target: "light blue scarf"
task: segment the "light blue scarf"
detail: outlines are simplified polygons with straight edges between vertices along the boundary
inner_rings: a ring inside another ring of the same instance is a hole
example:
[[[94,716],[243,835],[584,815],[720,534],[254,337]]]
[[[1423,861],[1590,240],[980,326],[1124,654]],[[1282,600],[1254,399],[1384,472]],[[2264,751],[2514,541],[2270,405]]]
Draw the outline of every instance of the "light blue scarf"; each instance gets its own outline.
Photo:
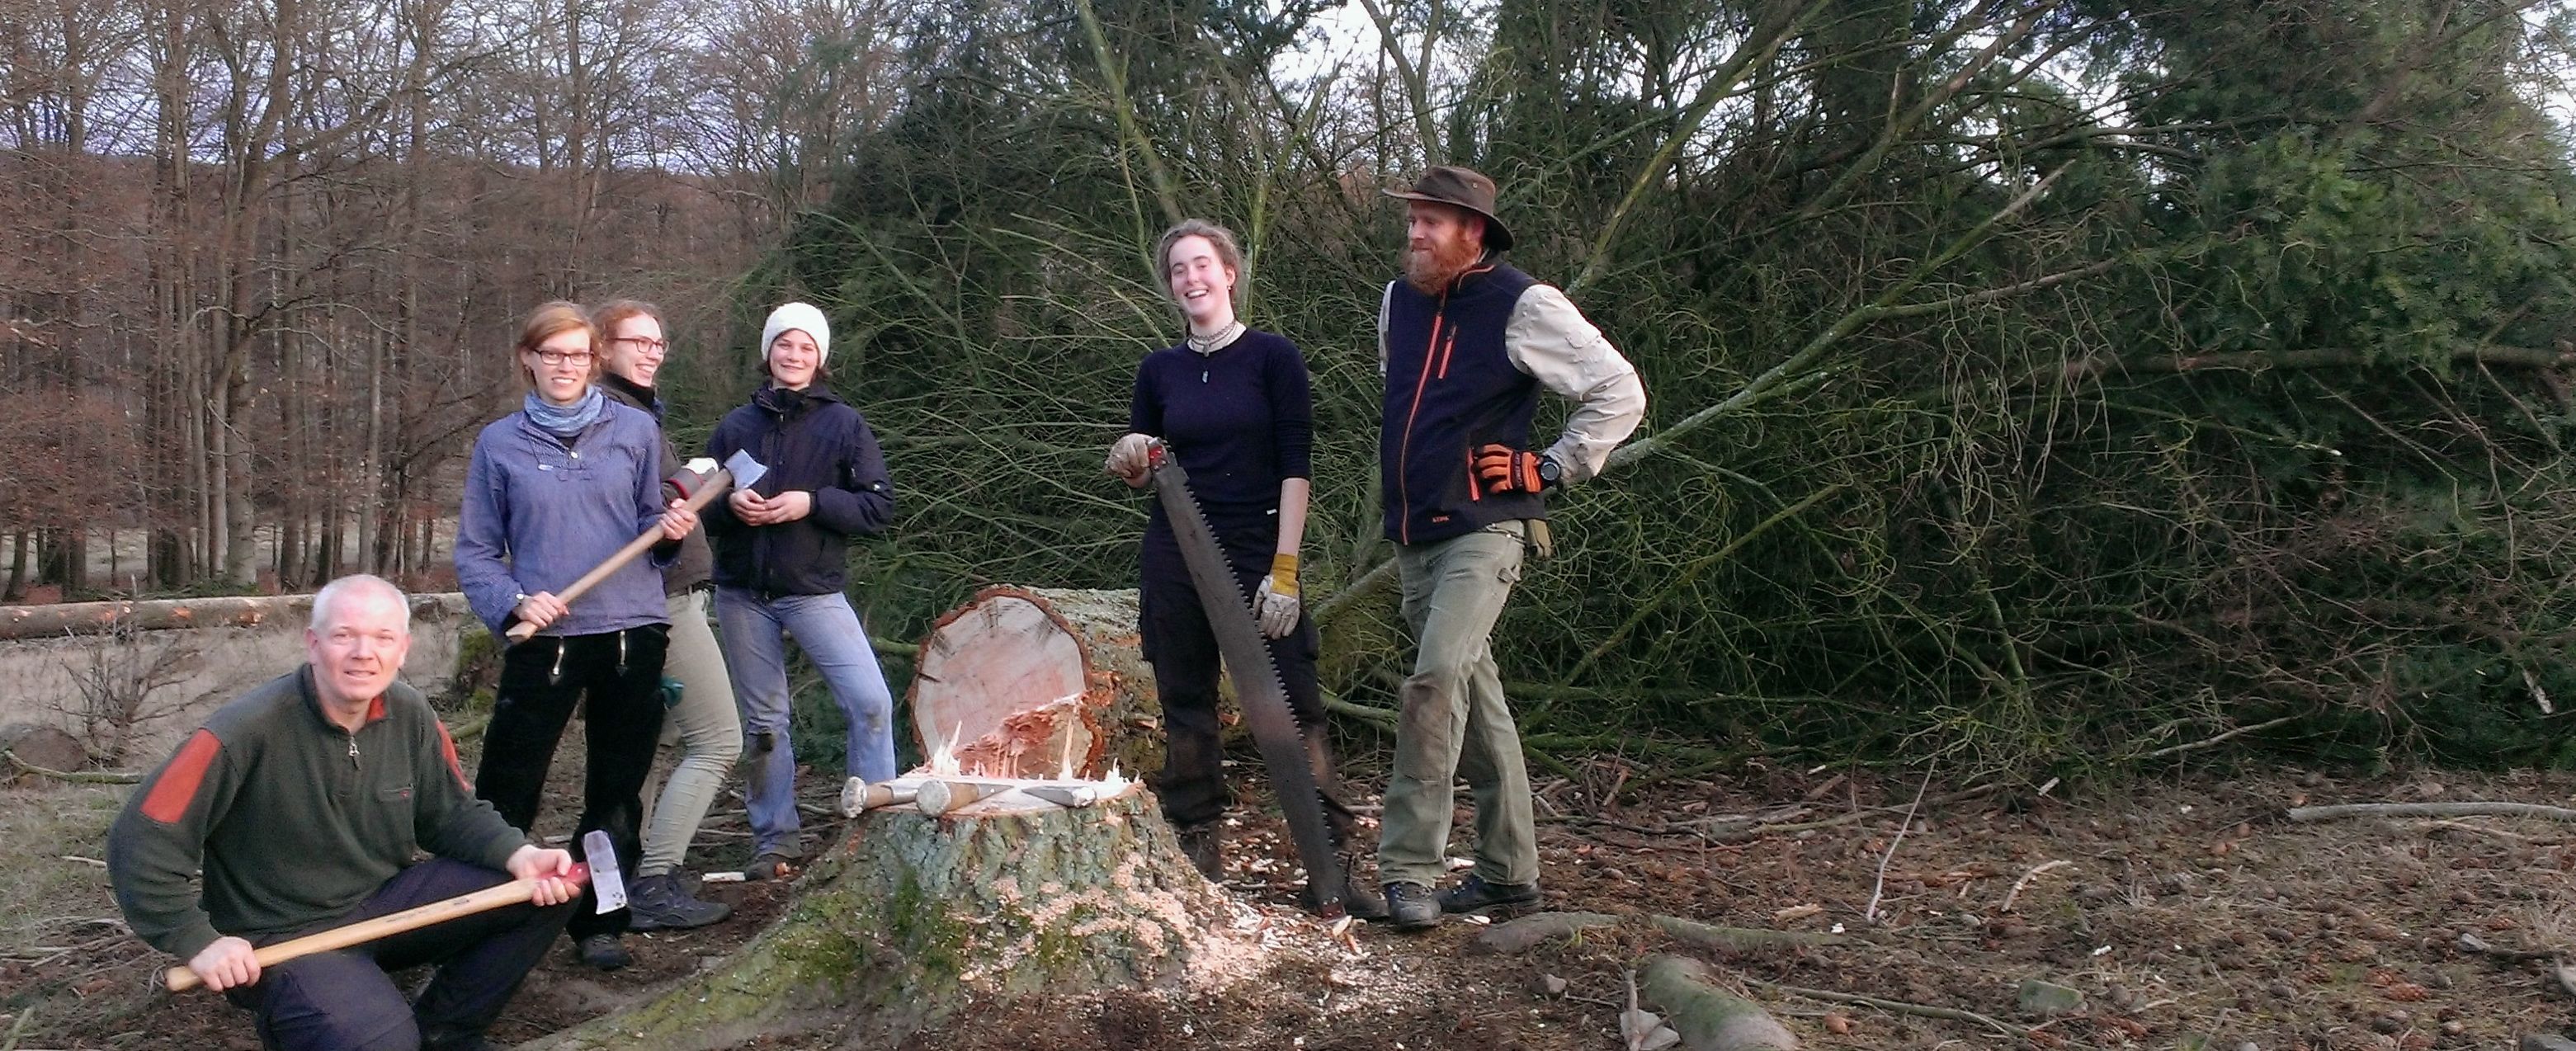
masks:
[[[531,392],[525,395],[523,411],[537,427],[561,439],[569,439],[601,417],[607,400],[596,384],[588,388],[583,398],[569,406],[558,406]]]

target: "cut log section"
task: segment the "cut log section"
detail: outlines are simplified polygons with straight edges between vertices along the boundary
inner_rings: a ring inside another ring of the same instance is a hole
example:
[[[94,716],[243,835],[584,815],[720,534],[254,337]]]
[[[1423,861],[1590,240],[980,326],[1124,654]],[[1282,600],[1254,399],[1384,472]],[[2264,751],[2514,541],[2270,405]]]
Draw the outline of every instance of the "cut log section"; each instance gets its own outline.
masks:
[[[1001,586],[984,589],[973,600],[941,617],[921,645],[907,697],[922,755],[948,748],[967,777],[1062,777],[1100,778],[1113,766],[1129,774],[1161,768],[1164,750],[1152,674],[1139,651],[1137,591],[1129,590],[1053,590]]]
[[[1127,987],[1216,986],[1258,973],[1263,952],[1257,939],[1258,920],[1192,869],[1148,795],[1129,782],[1119,794],[1082,809],[1067,808],[1014,791],[1002,793],[936,818],[904,805],[876,808],[805,876],[796,903],[773,927],[727,961],[646,1003],[528,1045],[553,1051],[728,1048],[831,1026],[844,1047],[896,1046],[908,1036],[960,1016],[964,1007]]]

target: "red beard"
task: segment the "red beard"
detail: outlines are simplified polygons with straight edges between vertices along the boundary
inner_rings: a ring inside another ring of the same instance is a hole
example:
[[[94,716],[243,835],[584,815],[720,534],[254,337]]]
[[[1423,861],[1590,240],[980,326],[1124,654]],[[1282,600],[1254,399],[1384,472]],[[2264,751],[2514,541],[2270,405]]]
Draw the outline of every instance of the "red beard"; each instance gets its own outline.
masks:
[[[1426,295],[1438,295],[1476,263],[1481,253],[1479,245],[1464,238],[1434,241],[1426,252],[1407,250],[1405,265],[1407,285]]]

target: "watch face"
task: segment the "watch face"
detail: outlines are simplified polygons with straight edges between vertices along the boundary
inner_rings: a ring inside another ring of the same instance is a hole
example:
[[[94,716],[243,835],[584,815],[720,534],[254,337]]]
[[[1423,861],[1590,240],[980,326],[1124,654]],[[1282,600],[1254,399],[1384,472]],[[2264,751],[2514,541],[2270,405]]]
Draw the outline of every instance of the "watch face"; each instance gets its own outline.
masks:
[[[1545,483],[1553,485],[1559,481],[1561,476],[1561,465],[1553,459],[1542,459],[1538,465],[1537,472],[1541,480]]]

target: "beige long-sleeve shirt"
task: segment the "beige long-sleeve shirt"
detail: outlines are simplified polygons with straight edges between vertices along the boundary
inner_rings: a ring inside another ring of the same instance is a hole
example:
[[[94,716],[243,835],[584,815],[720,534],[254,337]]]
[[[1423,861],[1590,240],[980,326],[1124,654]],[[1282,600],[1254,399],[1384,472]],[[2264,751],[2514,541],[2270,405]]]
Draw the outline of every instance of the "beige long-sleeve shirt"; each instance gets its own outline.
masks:
[[[1634,367],[1558,288],[1540,282],[1523,291],[1505,325],[1505,351],[1514,367],[1558,395],[1576,403],[1559,437],[1544,453],[1562,465],[1564,483],[1583,481],[1599,475],[1612,451],[1638,429],[1646,409],[1646,393]],[[1396,285],[1388,284],[1378,319],[1379,362],[1381,375],[1386,371],[1388,306]]]

